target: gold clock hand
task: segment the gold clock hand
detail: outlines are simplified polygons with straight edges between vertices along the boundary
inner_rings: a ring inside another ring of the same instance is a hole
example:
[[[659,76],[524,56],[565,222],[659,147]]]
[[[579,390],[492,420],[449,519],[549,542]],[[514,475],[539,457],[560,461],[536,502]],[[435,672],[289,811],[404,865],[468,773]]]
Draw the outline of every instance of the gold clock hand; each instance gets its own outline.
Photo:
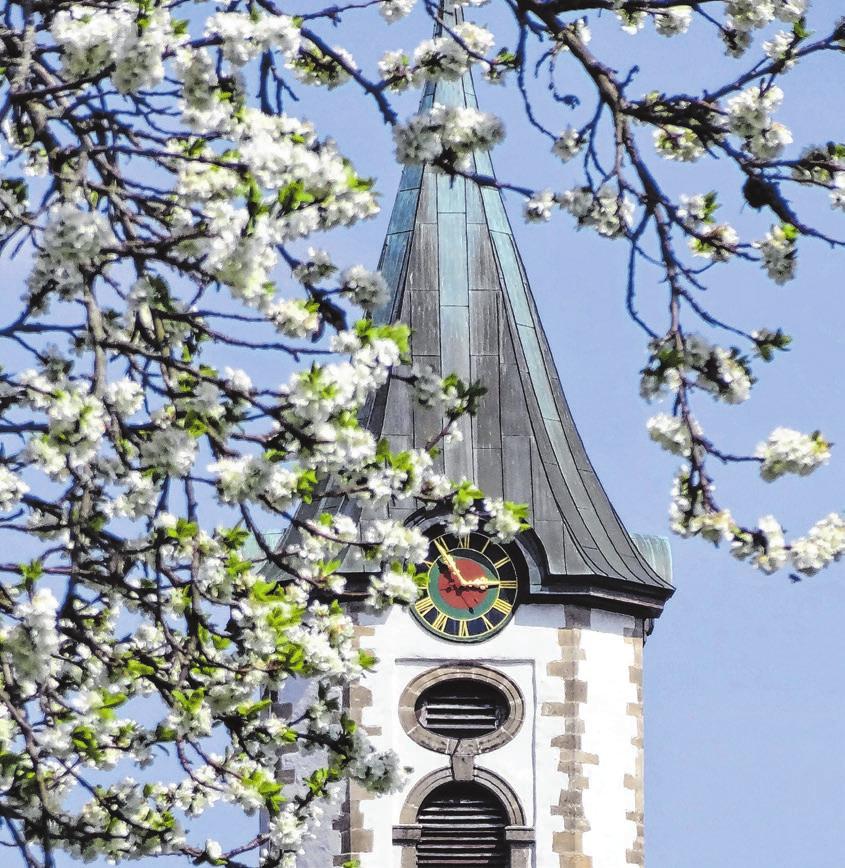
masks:
[[[435,547],[442,557],[450,571],[457,579],[462,586],[468,585],[468,583],[463,577],[456,563],[446,547],[438,540],[434,540]]]
[[[435,539],[434,544],[436,549],[447,562],[451,559],[451,557],[448,550],[445,546],[439,539]]]
[[[479,577],[481,578],[466,581],[465,583],[468,587],[486,590],[492,587],[496,587],[500,585],[500,581],[494,580],[490,580],[484,577]]]

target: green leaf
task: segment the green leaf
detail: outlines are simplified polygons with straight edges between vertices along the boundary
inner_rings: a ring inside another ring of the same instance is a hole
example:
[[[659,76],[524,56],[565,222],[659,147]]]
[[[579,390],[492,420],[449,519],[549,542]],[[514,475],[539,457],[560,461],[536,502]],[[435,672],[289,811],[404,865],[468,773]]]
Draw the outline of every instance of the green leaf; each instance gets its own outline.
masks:
[[[136,659],[132,658],[126,661],[125,666],[126,672],[136,678],[155,674],[157,669]]]
[[[360,649],[358,653],[358,661],[362,669],[368,670],[373,668],[377,662],[378,658],[370,652],[364,649]]]
[[[28,563],[19,564],[20,571],[26,585],[31,586],[44,574],[43,566],[39,560],[33,560]]]
[[[243,703],[237,706],[236,710],[241,717],[245,719],[249,719],[256,716],[262,711],[271,705],[271,700],[268,698],[252,703]]]
[[[806,25],[806,17],[802,17],[794,22],[792,30],[797,40],[802,40],[812,36],[812,31],[809,30]]]

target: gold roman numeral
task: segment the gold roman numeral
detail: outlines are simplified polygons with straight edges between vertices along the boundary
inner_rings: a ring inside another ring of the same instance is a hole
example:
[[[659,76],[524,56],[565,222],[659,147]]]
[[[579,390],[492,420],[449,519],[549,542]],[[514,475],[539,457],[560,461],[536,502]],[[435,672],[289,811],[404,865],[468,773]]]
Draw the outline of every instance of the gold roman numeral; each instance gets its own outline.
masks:
[[[464,638],[462,639],[470,638],[470,635],[467,622],[461,619],[458,623],[458,638]]]
[[[439,612],[437,616],[433,622],[431,626],[436,630],[440,632],[445,632],[445,628],[448,621],[448,617],[444,612]]]
[[[458,538],[458,548],[470,549],[470,538],[468,534],[464,534]]]
[[[497,583],[499,587],[505,589],[517,589],[517,580],[501,580]]]
[[[510,557],[506,556],[494,563],[494,568],[498,569],[510,562]]]
[[[510,614],[513,608],[512,604],[507,601],[497,597],[491,608],[497,611],[506,616]]]
[[[424,616],[436,606],[430,596],[425,596],[420,599],[414,604],[414,608],[420,616]]]
[[[481,618],[486,630],[489,631],[493,629],[495,625],[485,616],[487,615],[482,615]]]
[[[479,550],[483,555],[491,543],[492,542],[491,538],[487,537],[485,541],[483,547]]]

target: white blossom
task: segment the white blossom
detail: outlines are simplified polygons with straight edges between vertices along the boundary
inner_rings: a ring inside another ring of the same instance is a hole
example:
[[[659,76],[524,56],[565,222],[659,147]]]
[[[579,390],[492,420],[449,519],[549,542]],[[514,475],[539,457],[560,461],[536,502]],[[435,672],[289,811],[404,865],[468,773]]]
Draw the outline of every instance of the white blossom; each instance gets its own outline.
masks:
[[[315,45],[309,43],[307,52],[303,51],[298,55],[289,59],[287,65],[299,81],[306,85],[323,86],[331,90],[344,84],[350,80],[351,71],[357,70],[357,64],[353,56],[343,47],[335,45],[330,48],[330,53],[325,53]]]
[[[379,576],[373,577],[370,581],[367,599],[367,605],[379,609],[393,602],[413,603],[419,595],[419,588],[412,575],[404,571],[388,569]]]
[[[764,42],[762,47],[766,55],[773,60],[783,62],[784,68],[789,68],[794,66],[795,60],[792,54],[794,42],[793,34],[787,31],[781,30],[770,39]]]
[[[621,29],[630,35],[634,35],[644,27],[646,19],[646,13],[638,10],[633,11],[629,11],[623,8],[616,8],[615,14],[621,25]]]
[[[609,185],[604,185],[594,194],[590,188],[581,187],[566,191],[556,197],[559,204],[577,218],[579,227],[584,226],[591,228],[606,237],[615,237],[625,234],[633,219],[634,205],[630,198],[619,193]]]
[[[688,466],[682,466],[673,481],[670,509],[670,526],[673,532],[682,537],[699,536],[715,544],[733,539],[735,527],[734,521],[729,511],[707,509],[699,497],[693,500],[690,491],[690,471]],[[708,489],[712,495],[712,486]]]
[[[746,532],[735,534],[731,546],[731,553],[740,560],[749,560],[756,567],[766,573],[772,573],[782,568],[787,562],[789,555],[782,527],[773,516],[768,515],[759,519],[757,527],[753,532]]]
[[[547,222],[551,217],[552,208],[556,205],[556,201],[554,193],[550,190],[546,190],[535,193],[524,202],[524,215],[527,222]]]
[[[252,380],[246,371],[240,368],[234,368],[226,366],[223,373],[225,382],[229,388],[237,392],[247,395],[251,393],[253,389],[253,385]]]
[[[485,498],[483,502],[484,510],[488,516],[484,525],[485,532],[493,535],[500,541],[507,542],[513,539],[523,527],[523,522],[514,504],[507,503],[499,498]]]
[[[133,518],[138,518],[152,515],[156,508],[160,494],[160,490],[150,475],[146,475],[132,469],[120,482],[121,486],[125,489],[115,498],[112,508],[115,515]]]
[[[845,172],[836,172],[832,178],[833,188],[830,193],[830,197],[831,207],[845,211]]]
[[[294,268],[293,275],[296,280],[305,285],[315,285],[336,271],[336,267],[332,261],[330,254],[326,251],[312,246],[308,248],[308,257]]]
[[[806,536],[793,540],[790,547],[790,555],[794,569],[806,575],[813,575],[826,567],[833,562],[839,560],[845,552],[845,519],[840,515],[832,513],[812,526]]]
[[[760,472],[763,479],[771,481],[787,474],[807,475],[828,462],[830,455],[830,445],[818,431],[809,435],[784,427],[778,427],[771,433],[766,441],[758,445],[754,454],[762,460]]]
[[[343,292],[356,304],[367,310],[371,310],[379,306],[388,299],[388,287],[381,273],[367,270],[361,265],[356,265],[345,270],[341,276],[341,284]]]
[[[80,292],[85,284],[85,270],[94,267],[102,261],[103,249],[112,241],[112,234],[107,222],[101,214],[80,208],[70,203],[54,206],[50,211],[44,232],[41,249],[28,279],[30,296],[36,296],[39,292],[54,290],[63,296],[71,296]]]
[[[192,468],[197,450],[197,441],[184,430],[170,427],[153,431],[148,440],[142,444],[140,452],[142,461],[149,466],[162,469],[166,474],[180,477],[185,476]]]
[[[678,210],[678,217],[690,226],[696,227],[707,219],[709,210],[707,196],[700,194],[691,195],[681,194],[679,197],[680,206]]]
[[[763,265],[771,279],[781,286],[794,278],[797,265],[797,251],[796,244],[797,232],[792,226],[781,225],[772,227],[763,239],[753,243],[754,247],[760,251]]]
[[[654,13],[654,22],[657,33],[663,36],[669,37],[686,33],[690,26],[692,19],[692,8],[689,6],[677,6]]]
[[[50,589],[40,588],[33,593],[31,599],[24,599],[15,606],[15,613],[19,622],[3,644],[5,648],[0,651],[0,656],[11,658],[24,695],[30,695],[40,688],[47,687],[48,679],[56,669],[57,664],[54,657],[60,647],[56,624],[58,602]]]
[[[455,80],[468,71],[477,58],[486,55],[494,45],[494,39],[489,30],[469,22],[461,22],[452,28],[452,33],[421,42],[414,54],[414,63],[429,79],[436,80],[440,79]]]
[[[241,66],[271,47],[289,56],[294,55],[299,49],[301,42],[299,30],[294,21],[288,16],[276,14],[270,15],[254,15],[238,12],[219,12],[210,18],[206,25],[206,33],[221,38],[224,56],[233,64]]]
[[[655,147],[660,155],[666,159],[682,162],[694,162],[700,159],[706,152],[705,147],[696,133],[688,128],[671,125],[664,125],[654,130],[653,136]]]
[[[389,22],[394,22],[408,15],[414,7],[416,0],[380,0],[379,5],[379,13]]]
[[[106,402],[120,417],[129,417],[135,414],[140,408],[143,402],[144,392],[140,384],[128,378],[123,378],[108,384],[106,391]]]
[[[385,52],[379,62],[378,67],[380,78],[385,81],[391,80],[390,89],[397,92],[403,91],[416,84],[419,78],[419,71],[412,65],[410,57],[404,52],[399,50]]]
[[[734,255],[739,241],[738,233],[730,224],[722,223],[702,227],[699,231],[700,237],[690,237],[688,242],[691,252],[695,255],[718,262],[726,262]]]
[[[353,778],[369,790],[379,793],[388,793],[397,791],[404,783],[408,769],[400,766],[398,756],[392,750],[380,752],[372,748],[366,753],[362,753],[350,771]]]
[[[22,498],[30,489],[28,485],[6,466],[0,465],[0,512],[8,512],[15,508]]]
[[[744,139],[747,147],[751,153],[761,159],[772,159],[780,154],[786,145],[792,142],[791,132],[783,125],[772,121],[771,115],[779,106],[783,99],[783,91],[774,85],[767,88],[751,87],[732,97],[727,101],[728,123],[730,131]]]
[[[501,122],[494,116],[470,107],[446,106],[436,103],[426,112],[415,115],[405,124],[397,125],[394,129],[397,160],[402,163],[425,163],[441,158],[451,161],[459,168],[465,168],[468,164],[472,151],[489,149],[503,138],[504,132]]]
[[[552,152],[565,162],[576,156],[580,151],[584,145],[584,141],[579,131],[572,127],[567,127],[555,140],[552,147]]]
[[[268,316],[280,332],[290,337],[299,338],[309,337],[316,332],[319,327],[320,319],[314,305],[300,299],[279,299],[266,305],[265,309]]]
[[[647,427],[650,437],[664,449],[672,453],[684,456],[689,456],[692,449],[692,440],[690,434],[690,425],[697,437],[701,435],[701,429],[693,418],[688,425],[681,417],[673,416],[663,413],[654,416],[648,420]]]

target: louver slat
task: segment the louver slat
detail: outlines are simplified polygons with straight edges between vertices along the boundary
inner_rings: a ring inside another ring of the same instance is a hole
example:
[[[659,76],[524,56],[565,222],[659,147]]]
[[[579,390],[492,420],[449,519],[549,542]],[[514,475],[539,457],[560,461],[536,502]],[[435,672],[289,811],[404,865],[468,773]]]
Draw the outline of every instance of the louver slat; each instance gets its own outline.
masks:
[[[453,783],[438,788],[423,803],[418,814],[418,821],[422,828],[421,838],[417,846],[417,865],[421,868],[446,868],[450,866],[463,866],[467,868],[508,868],[510,863],[504,833],[507,820],[504,810],[496,798],[477,784],[461,784]]]
[[[417,703],[417,714],[422,726],[431,731],[445,736],[459,738],[480,736],[497,730],[508,716],[508,704],[504,695],[497,689],[468,680],[451,680],[433,686],[424,692]]]

